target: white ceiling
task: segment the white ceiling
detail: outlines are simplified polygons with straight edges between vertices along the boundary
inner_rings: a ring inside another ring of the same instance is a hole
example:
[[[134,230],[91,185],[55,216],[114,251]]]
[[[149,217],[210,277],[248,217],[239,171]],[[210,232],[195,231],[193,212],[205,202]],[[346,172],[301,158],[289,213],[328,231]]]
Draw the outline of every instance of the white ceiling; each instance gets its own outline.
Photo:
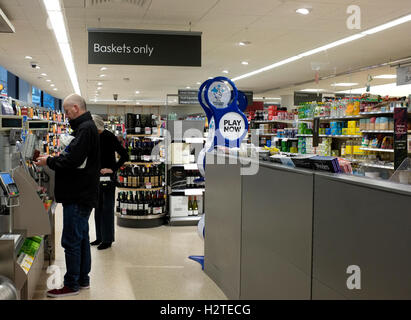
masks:
[[[143,104],[155,105],[165,101],[166,94],[175,93],[186,86],[197,87],[196,82],[201,82],[212,76],[222,75],[221,70],[229,70],[228,77],[235,77],[300,53],[340,39],[358,32],[346,29],[347,5],[355,4],[360,6],[362,13],[362,29],[367,29],[411,13],[410,0],[311,0],[303,1],[279,0],[148,0],[142,8],[126,3],[108,3],[92,7],[86,6],[91,0],[62,0],[69,32],[75,64],[82,94],[88,100],[93,98],[99,81],[104,82],[98,100],[113,100],[113,93],[119,94],[119,101],[138,99]],[[16,34],[0,34],[0,64],[38,87],[61,98],[71,93],[73,89],[53,33],[47,26],[47,14],[41,0],[0,0],[0,7],[16,28]],[[144,66],[106,66],[106,78],[100,79],[100,65],[88,65],[87,27],[174,30],[188,31],[190,21],[192,31],[202,31],[202,68],[182,67]],[[254,90],[255,94],[269,96],[290,93],[294,90],[293,84],[314,79],[313,63],[321,65],[320,77],[411,56],[411,22],[400,26],[300,60],[237,82],[238,88]],[[296,8],[312,6],[312,13],[306,17],[295,13]],[[24,56],[29,55],[40,65],[41,70],[33,70]],[[244,40],[251,41],[251,46],[239,47],[237,43]],[[59,91],[53,91],[46,79],[51,79]],[[364,87],[366,75],[362,74],[358,81]],[[336,79],[329,79],[330,83],[319,82],[331,90],[330,84]],[[392,80],[377,80],[381,84],[393,82]],[[249,61],[249,66],[240,65],[243,60]],[[281,87],[292,88],[287,90],[273,90]],[[48,77],[38,78],[44,71]],[[136,90],[141,91],[139,95],[134,94]],[[393,69],[385,73],[394,73]]]

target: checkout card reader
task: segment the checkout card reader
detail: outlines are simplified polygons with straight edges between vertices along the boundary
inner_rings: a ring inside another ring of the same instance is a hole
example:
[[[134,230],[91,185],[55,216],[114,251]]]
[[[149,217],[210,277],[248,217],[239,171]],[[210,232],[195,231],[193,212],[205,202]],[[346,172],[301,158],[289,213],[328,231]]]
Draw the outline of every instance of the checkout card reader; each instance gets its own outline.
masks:
[[[10,174],[6,172],[0,172],[0,184],[4,192],[4,196],[10,199],[11,198],[15,198],[19,197],[19,191],[17,186]]]

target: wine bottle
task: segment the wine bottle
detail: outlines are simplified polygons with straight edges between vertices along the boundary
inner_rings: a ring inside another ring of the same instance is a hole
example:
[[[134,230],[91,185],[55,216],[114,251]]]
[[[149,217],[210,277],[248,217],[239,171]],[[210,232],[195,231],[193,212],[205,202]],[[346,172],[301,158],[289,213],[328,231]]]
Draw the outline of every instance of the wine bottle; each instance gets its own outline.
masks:
[[[125,167],[123,171],[123,187],[127,187],[128,186],[128,182],[127,179],[128,181],[127,177],[128,179],[127,174],[127,167]]]
[[[153,198],[151,192],[147,192],[148,204],[148,213],[149,215],[153,214]]]
[[[188,216],[192,216],[193,214],[193,206],[191,198],[191,196],[189,196],[188,203]]]
[[[195,195],[194,197],[194,201],[192,206],[193,210],[193,215],[196,216],[198,215],[198,205],[197,200]]]
[[[129,166],[131,167],[127,167],[128,169],[127,175],[128,173],[127,182],[127,186],[128,188],[132,188],[132,168],[134,167]]]
[[[131,162],[135,161],[134,158],[133,150],[134,148],[133,143],[130,139],[128,146],[128,148],[129,158]]]
[[[140,115],[138,114],[136,114],[135,130],[136,135],[137,134],[141,134],[141,126]]]
[[[133,215],[138,215],[138,211],[137,196],[137,192],[136,192],[133,198]]]
[[[143,192],[146,194],[143,194],[144,200],[144,215],[148,215],[149,213],[149,207],[148,209],[149,203],[148,196],[148,192]]]
[[[151,128],[152,134],[152,135],[156,135],[158,134],[158,130],[157,125],[155,118],[155,115],[152,115],[151,125],[152,129]]]
[[[150,183],[151,173],[150,167],[148,165],[146,168],[145,186]]]
[[[138,215],[144,215],[144,200],[142,196],[142,192],[140,190],[138,197]]]
[[[146,120],[145,122],[145,133],[146,135],[150,135],[152,134],[151,129],[151,123],[150,119],[151,119],[152,116],[150,114],[148,119],[147,118],[144,120]],[[149,120],[150,121],[146,121],[148,120]]]
[[[116,206],[116,213],[121,213],[121,207],[120,209],[121,199],[121,192],[119,192],[117,197]]]
[[[126,197],[125,193],[123,193],[122,198],[121,205],[121,209],[122,215],[127,215],[126,199]]]
[[[190,174],[190,170],[186,170],[186,188],[188,189],[190,188],[190,184],[191,180],[189,179],[191,179]]]

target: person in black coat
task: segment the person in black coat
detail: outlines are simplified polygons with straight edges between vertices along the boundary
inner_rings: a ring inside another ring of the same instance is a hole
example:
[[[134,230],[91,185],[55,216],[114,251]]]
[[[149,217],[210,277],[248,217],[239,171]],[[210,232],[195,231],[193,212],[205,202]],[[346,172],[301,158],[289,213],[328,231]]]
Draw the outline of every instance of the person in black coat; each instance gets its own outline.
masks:
[[[100,145],[98,132],[90,114],[87,110],[85,100],[77,94],[73,94],[64,99],[63,106],[73,132],[74,138],[63,153],[56,157],[42,156],[37,159],[36,166],[46,166],[55,171],[55,201],[63,204],[63,229],[61,243],[65,250],[66,272],[64,279],[64,287],[60,289],[54,289],[47,292],[48,297],[61,297],[78,294],[80,289],[89,289],[90,282],[89,273],[91,269],[91,258],[89,238],[89,227],[88,222],[92,209],[97,207],[99,182],[100,158]]]
[[[120,143],[114,134],[109,131],[104,129],[104,123],[102,118],[96,114],[92,116],[98,130],[100,137],[101,160],[100,179],[100,187],[98,200],[98,204],[95,210],[96,241],[91,242],[91,245],[98,245],[98,249],[101,250],[109,248],[114,240],[114,224],[115,190],[116,172],[129,158],[127,151]],[[120,155],[120,159],[116,161],[115,155],[116,151]]]

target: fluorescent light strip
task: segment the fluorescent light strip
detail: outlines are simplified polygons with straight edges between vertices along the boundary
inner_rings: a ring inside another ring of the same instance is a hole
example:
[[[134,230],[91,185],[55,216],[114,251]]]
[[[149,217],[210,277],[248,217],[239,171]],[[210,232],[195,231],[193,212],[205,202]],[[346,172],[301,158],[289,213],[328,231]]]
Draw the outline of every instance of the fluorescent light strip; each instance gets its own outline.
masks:
[[[68,37],[68,34],[63,13],[60,4],[60,0],[43,0],[44,5],[48,14],[50,22],[58,44],[68,73],[74,90],[76,94],[81,95],[81,93],[75,68],[73,57]]]
[[[232,81],[235,81],[250,77],[255,75],[278,67],[311,55],[339,46],[352,41],[360,39],[366,36],[371,35],[376,33],[396,26],[407,22],[411,21],[411,14],[395,20],[390,22],[362,32],[342,39],[320,47],[312,50],[307,51],[298,55],[281,61],[265,67],[256,70],[239,76],[232,79]]]

